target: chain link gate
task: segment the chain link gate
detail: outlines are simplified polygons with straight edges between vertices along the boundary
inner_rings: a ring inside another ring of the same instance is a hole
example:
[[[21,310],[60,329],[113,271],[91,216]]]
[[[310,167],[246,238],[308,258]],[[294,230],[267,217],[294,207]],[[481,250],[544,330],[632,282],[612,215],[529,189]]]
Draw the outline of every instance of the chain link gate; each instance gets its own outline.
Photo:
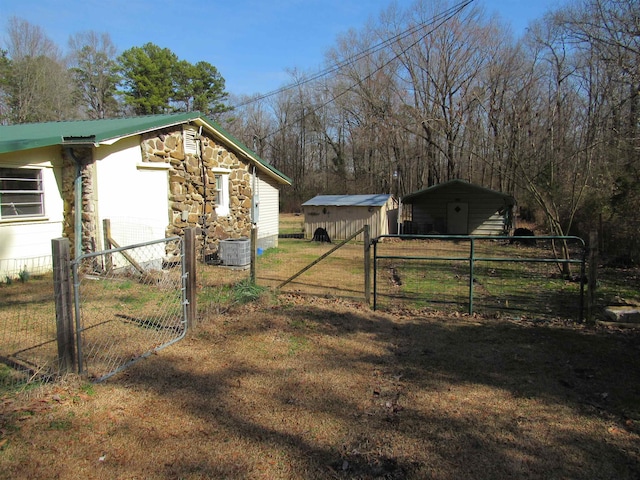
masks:
[[[78,371],[94,381],[102,381],[137,361],[180,340],[186,335],[187,327],[188,303],[186,299],[187,277],[185,257],[185,243],[181,237],[172,237],[83,255],[72,262],[77,357]]]

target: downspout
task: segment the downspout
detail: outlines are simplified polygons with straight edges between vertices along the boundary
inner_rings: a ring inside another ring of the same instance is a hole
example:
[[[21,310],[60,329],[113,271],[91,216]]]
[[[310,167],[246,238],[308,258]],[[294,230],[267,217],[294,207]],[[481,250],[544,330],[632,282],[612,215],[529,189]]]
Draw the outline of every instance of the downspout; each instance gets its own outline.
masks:
[[[74,257],[77,259],[82,253],[82,180],[80,160],[76,156],[72,147],[67,147],[66,150],[70,157],[74,160],[75,164],[74,195]]]
[[[202,154],[202,126],[199,127],[198,134],[196,138],[197,145],[196,150],[196,157],[199,163],[202,183],[203,183],[203,200],[201,221],[203,237],[202,242],[202,261],[206,264],[206,247],[208,236],[208,226],[206,209],[207,201],[207,175]]]
[[[256,229],[258,221],[259,197],[258,185],[256,169],[256,165],[252,161],[252,189],[251,216],[252,228]],[[256,152],[256,141],[260,138],[254,134],[253,139],[253,151]]]
[[[252,197],[251,220],[254,227],[257,225],[258,218],[257,211],[256,211],[259,207],[258,203],[259,201],[259,193],[258,189],[256,169],[255,165],[253,165],[252,172]]]

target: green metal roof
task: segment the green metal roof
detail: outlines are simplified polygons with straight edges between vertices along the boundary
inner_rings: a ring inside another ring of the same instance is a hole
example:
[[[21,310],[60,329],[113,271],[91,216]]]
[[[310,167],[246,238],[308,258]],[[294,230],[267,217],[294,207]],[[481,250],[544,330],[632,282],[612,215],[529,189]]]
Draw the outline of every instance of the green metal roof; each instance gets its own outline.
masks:
[[[441,183],[412,193],[402,197],[402,203],[414,203],[421,198],[435,194],[441,190],[452,187],[459,186],[472,190],[501,197],[509,202],[515,203],[515,200],[512,196],[505,193],[493,190],[458,179],[454,179],[447,182]]]
[[[220,125],[197,112],[155,115],[120,118],[35,123],[0,126],[0,153],[7,153],[37,148],[59,145],[63,146],[84,145],[90,145],[97,146],[101,144],[114,142],[121,138],[140,134],[158,129],[192,122],[206,129],[224,143],[233,148],[266,169],[286,183],[291,184],[291,179],[265,161],[230,134],[223,129]]]

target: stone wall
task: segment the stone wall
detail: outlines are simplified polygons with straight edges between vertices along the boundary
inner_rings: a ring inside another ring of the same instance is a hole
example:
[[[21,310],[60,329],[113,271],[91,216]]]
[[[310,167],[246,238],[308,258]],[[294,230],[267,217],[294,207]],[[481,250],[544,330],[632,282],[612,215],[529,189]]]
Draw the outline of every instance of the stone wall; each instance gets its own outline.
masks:
[[[98,231],[94,200],[94,167],[91,148],[74,148],[72,149],[63,149],[62,190],[64,209],[63,236],[67,237],[71,244],[71,252],[75,257],[75,182],[78,163],[82,180],[82,241],[81,254],[92,252],[96,250],[97,241],[96,236]]]
[[[242,161],[232,152],[205,134],[199,137],[201,155],[185,154],[182,127],[177,127],[145,134],[141,143],[143,162],[165,163],[169,165],[169,215],[170,221],[166,231],[167,236],[182,235],[185,228],[195,227],[199,233],[197,237],[197,246],[198,256],[202,259],[214,258],[217,252],[219,239],[249,237],[251,230],[251,177],[248,163]],[[217,216],[215,209],[215,169],[229,170],[229,186],[230,208],[229,215]]]

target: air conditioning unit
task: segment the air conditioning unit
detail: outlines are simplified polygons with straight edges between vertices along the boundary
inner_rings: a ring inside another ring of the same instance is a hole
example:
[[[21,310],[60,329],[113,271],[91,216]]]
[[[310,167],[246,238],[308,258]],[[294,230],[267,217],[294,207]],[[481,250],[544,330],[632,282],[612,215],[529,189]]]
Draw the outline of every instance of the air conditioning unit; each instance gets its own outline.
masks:
[[[241,238],[220,240],[219,245],[218,256],[223,265],[240,267],[249,265],[251,261],[251,242],[249,238],[245,237],[239,237]]]

